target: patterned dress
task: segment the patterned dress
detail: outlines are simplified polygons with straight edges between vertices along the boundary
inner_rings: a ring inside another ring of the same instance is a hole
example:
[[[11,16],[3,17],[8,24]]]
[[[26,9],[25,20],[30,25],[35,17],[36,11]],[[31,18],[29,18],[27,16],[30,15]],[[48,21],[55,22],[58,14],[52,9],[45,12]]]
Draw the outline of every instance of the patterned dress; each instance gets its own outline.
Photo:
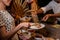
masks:
[[[4,11],[2,10],[0,11],[0,26],[2,26],[5,25],[6,26],[6,30],[8,32],[13,29],[15,26],[14,18],[7,11]],[[15,37],[13,38],[13,40],[17,40],[16,38],[18,37],[15,35]],[[15,39],[14,39],[15,38]]]

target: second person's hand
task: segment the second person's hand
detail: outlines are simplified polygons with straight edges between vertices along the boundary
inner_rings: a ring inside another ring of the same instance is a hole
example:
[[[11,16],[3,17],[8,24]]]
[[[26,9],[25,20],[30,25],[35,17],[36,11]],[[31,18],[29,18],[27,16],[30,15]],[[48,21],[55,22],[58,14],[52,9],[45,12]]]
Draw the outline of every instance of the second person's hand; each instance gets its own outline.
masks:
[[[47,21],[49,17],[51,17],[52,14],[48,14],[44,16],[42,20],[43,21]]]

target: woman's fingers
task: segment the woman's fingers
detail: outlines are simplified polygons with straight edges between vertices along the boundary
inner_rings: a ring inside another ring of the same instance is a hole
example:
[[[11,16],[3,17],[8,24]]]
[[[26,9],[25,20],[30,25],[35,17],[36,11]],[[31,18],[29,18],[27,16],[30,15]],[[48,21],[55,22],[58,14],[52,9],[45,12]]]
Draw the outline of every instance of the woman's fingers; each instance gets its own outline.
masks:
[[[23,27],[28,27],[29,25],[29,23],[20,23],[20,26]]]

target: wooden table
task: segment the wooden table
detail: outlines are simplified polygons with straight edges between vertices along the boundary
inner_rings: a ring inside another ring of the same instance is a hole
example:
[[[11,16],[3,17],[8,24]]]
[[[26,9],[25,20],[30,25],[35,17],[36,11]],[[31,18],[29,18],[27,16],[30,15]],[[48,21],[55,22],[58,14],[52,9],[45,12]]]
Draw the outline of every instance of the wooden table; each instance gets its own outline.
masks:
[[[43,28],[39,30],[36,30],[36,33],[37,31],[40,35],[41,34],[46,37],[52,37],[50,38],[60,39],[60,27],[56,26],[57,27],[53,27],[58,24],[44,24],[47,25]],[[60,26],[60,25],[59,24],[59,26]]]
[[[60,40],[60,27],[56,28],[55,26],[54,28],[52,24],[46,24],[46,27],[45,27],[49,32],[49,36],[53,38],[57,38],[58,39],[59,38]]]

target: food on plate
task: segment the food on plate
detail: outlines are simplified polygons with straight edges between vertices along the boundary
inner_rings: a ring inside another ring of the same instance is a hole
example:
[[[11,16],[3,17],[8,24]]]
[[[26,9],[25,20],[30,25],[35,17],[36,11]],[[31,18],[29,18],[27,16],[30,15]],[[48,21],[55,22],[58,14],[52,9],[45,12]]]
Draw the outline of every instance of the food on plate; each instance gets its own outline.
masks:
[[[34,27],[40,28],[41,26],[39,23],[35,23],[31,26],[36,26]]]
[[[41,23],[42,24],[38,23],[30,23],[30,28],[33,29],[41,29],[45,27],[45,25]]]

